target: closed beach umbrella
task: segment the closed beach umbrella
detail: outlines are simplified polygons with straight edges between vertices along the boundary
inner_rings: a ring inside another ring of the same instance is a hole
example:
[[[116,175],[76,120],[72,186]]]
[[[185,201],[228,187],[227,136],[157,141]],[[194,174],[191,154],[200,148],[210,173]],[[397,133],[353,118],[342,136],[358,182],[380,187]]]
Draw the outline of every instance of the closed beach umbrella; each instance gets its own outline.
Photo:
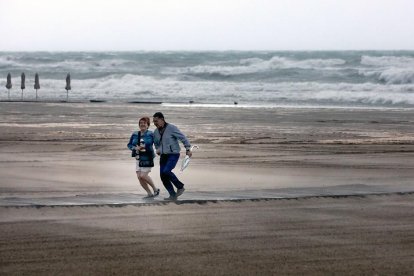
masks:
[[[22,94],[21,98],[23,101],[23,91],[25,88],[25,75],[23,72],[21,75],[21,86]]]
[[[68,72],[66,79],[66,84],[65,88],[67,91],[67,102],[68,100],[68,91],[71,90],[71,78],[69,73]]]
[[[34,88],[36,91],[36,102],[38,98],[37,90],[40,89],[40,86],[38,73],[36,73],[35,76],[35,81]]]
[[[11,75],[12,74],[8,73],[7,78],[6,88],[8,89],[8,98],[10,101],[10,89],[12,88]]]

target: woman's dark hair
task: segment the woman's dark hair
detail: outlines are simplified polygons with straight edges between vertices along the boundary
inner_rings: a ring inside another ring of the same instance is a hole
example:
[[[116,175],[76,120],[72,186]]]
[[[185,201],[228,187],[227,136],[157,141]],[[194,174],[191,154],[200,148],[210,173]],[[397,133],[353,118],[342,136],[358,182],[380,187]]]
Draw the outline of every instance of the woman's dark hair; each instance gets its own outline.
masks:
[[[142,120],[143,121],[147,124],[148,128],[150,125],[150,118],[148,117],[142,117],[141,119],[140,117],[139,124]]]

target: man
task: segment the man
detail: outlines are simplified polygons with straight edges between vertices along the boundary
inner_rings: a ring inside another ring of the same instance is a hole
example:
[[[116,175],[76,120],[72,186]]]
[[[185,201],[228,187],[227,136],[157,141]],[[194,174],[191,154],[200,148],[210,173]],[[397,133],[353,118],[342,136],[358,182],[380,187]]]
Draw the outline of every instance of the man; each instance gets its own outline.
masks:
[[[186,149],[186,154],[190,157],[192,156],[191,145],[187,138],[176,126],[166,122],[164,116],[161,112],[156,112],[153,116],[153,122],[157,129],[154,132],[154,144],[156,149],[156,153],[160,156],[160,176],[163,184],[169,193],[169,197],[164,200],[176,200],[185,190],[184,185],[176,176],[172,171],[175,167],[180,157],[180,150],[179,141],[181,141]],[[175,192],[173,185],[178,189]]]

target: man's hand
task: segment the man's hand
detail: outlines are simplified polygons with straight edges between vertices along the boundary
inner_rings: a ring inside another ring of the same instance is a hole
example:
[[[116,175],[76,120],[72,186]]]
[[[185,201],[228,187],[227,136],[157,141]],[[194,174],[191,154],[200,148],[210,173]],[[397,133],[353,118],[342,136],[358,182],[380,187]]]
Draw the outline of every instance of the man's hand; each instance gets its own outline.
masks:
[[[192,151],[188,150],[186,151],[186,155],[188,155],[191,159],[192,155]]]
[[[158,148],[156,151],[157,156],[158,155],[160,155],[160,150]]]

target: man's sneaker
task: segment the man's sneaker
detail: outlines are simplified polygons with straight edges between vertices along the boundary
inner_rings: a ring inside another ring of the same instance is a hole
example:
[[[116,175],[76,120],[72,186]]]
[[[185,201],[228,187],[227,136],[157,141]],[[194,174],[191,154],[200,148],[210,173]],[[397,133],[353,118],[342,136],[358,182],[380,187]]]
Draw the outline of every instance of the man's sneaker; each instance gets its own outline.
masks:
[[[154,197],[157,197],[160,193],[160,189],[156,189],[154,192]]]
[[[175,196],[170,196],[166,198],[163,199],[165,200],[168,201],[166,200],[170,201],[174,201],[178,198]]]
[[[185,189],[184,187],[182,188],[177,190],[176,197],[178,197],[184,193]]]

